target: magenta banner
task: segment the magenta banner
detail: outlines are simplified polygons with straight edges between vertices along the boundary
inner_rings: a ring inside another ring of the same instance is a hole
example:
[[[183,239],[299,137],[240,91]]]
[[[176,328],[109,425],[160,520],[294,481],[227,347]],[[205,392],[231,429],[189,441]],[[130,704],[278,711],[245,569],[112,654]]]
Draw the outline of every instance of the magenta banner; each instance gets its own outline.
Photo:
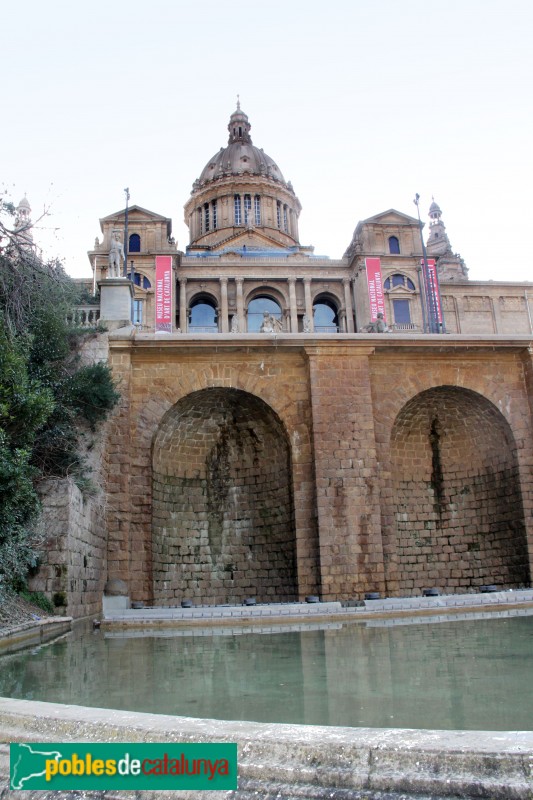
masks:
[[[365,258],[366,271],[370,305],[370,321],[376,321],[378,313],[383,313],[383,319],[386,320],[385,305],[384,299],[382,278],[380,261],[379,257]]]
[[[155,314],[155,328],[156,332],[172,332],[172,256],[156,256],[156,263]]]

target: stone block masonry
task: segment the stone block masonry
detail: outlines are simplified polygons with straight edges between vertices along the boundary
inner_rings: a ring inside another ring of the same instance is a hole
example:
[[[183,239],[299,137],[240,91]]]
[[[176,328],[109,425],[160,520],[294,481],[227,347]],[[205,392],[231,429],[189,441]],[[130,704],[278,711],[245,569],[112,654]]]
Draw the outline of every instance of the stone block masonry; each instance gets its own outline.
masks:
[[[363,599],[365,592],[378,591],[384,596],[415,596],[433,585],[445,592],[470,592],[489,582],[503,589],[529,585],[531,572],[533,492],[533,456],[530,341],[522,338],[337,335],[218,335],[214,337],[170,336],[164,339],[118,330],[110,335],[110,362],[121,392],[121,403],[108,424],[102,460],[105,479],[102,528],[106,552],[99,562],[106,573],[97,580],[124,579],[132,600],[173,606],[190,597],[195,603],[238,603],[253,595],[259,602],[300,600],[317,593],[324,600]],[[96,596],[62,578],[62,564],[73,558],[78,545],[68,545],[74,555],[67,557],[63,543],[51,544],[50,588],[55,580],[69,596],[69,610],[95,608]],[[81,563],[100,547],[81,538]]]
[[[159,341],[147,334],[132,338],[118,332],[111,336],[111,362],[123,389],[122,407],[115,417],[108,446],[108,576],[126,579],[133,599],[175,605],[185,597],[208,603],[240,602],[249,595],[261,601],[286,601],[317,593],[325,600],[362,598],[366,591],[379,591],[390,596],[415,595],[428,585],[451,591],[470,591],[489,581],[509,588],[528,584],[530,572],[529,488],[532,458],[530,415],[522,342],[468,341],[463,336],[443,339],[353,336],[216,337],[217,349],[190,336]]]
[[[245,392],[218,388],[195,392],[180,401],[165,418],[155,439],[153,453],[153,553],[154,599],[156,603],[175,602],[184,596],[205,603],[239,602],[252,595],[262,602],[296,599],[294,518],[290,474],[290,452],[283,426],[263,401]]]
[[[369,589],[383,591],[383,564],[377,466],[372,406],[370,400],[370,383],[369,360],[372,350],[364,347],[317,347],[308,347],[316,478],[316,492],[320,538],[321,589],[323,600],[350,599]]]

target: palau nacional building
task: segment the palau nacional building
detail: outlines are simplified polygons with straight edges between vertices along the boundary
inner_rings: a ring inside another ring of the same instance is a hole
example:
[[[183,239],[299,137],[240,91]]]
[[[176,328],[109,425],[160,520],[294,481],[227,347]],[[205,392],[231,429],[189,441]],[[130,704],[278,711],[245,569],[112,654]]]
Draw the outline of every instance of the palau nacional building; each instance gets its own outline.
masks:
[[[300,200],[275,161],[252,142],[248,117],[238,106],[228,122],[229,140],[203,166],[183,209],[191,240],[183,252],[174,241],[170,218],[135,205],[100,219],[101,233],[89,255],[95,291],[100,290],[99,316],[109,332],[98,337],[99,356],[109,359],[122,399],[103,431],[95,473],[102,484],[97,497],[84,499],[70,483],[45,496],[45,513],[54,535],[33,585],[50,593],[63,593],[69,614],[97,612],[106,586],[119,586],[128,600],[160,605],[240,603],[252,596],[259,602],[285,602],[316,594],[323,600],[359,600],[369,591],[392,597],[418,595],[429,586],[448,593],[475,591],[487,583],[510,589],[530,585],[533,550],[533,389],[531,284],[470,281],[464,261],[452,250],[439,206],[433,201],[423,233],[419,219],[392,208],[358,222],[341,260],[318,256],[299,240]]]

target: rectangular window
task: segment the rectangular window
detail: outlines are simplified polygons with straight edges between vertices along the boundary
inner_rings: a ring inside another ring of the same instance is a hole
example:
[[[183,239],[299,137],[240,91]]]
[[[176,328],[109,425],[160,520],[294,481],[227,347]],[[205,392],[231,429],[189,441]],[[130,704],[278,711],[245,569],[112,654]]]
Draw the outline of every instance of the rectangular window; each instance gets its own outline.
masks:
[[[277,201],[277,225],[278,229],[281,229],[281,205],[280,201]]]
[[[252,224],[251,205],[252,207],[251,200],[251,196],[247,194],[244,197],[244,219],[245,225]]]
[[[207,202],[204,207],[205,219],[205,232],[208,232],[210,229],[210,220],[209,209],[209,205]]]
[[[142,325],[143,319],[143,307],[144,301],[140,300],[133,300],[133,323],[136,325]]]
[[[260,196],[256,195],[254,199],[255,224],[257,226],[261,225],[261,215]]]
[[[203,234],[204,233],[203,226],[203,214],[201,206],[198,210],[198,231],[199,235]]]
[[[288,233],[288,210],[286,205],[284,205],[283,209],[283,213],[284,231]]]
[[[212,201],[212,221],[213,229],[217,229],[217,200],[213,200],[215,201]]]
[[[240,195],[234,195],[234,219],[235,225],[241,225],[241,199]]]
[[[395,322],[399,324],[410,324],[411,322],[409,303],[409,300],[405,299],[393,299],[394,318]]]

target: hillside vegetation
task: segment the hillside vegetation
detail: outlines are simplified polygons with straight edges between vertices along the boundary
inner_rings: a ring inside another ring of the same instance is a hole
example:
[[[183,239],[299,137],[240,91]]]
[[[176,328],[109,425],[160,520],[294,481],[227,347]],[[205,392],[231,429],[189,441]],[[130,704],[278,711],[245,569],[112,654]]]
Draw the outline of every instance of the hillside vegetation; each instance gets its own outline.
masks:
[[[79,364],[79,346],[87,331],[78,331],[68,326],[67,317],[78,300],[79,290],[58,261],[46,262],[39,258],[26,230],[17,226],[12,204],[0,200],[0,593],[23,587],[29,569],[36,566],[37,524],[39,513],[39,501],[35,486],[44,478],[69,476],[81,485],[87,486],[87,468],[79,451],[79,425],[84,424],[94,428],[117,402],[118,397],[107,365],[100,363],[84,367]]]

